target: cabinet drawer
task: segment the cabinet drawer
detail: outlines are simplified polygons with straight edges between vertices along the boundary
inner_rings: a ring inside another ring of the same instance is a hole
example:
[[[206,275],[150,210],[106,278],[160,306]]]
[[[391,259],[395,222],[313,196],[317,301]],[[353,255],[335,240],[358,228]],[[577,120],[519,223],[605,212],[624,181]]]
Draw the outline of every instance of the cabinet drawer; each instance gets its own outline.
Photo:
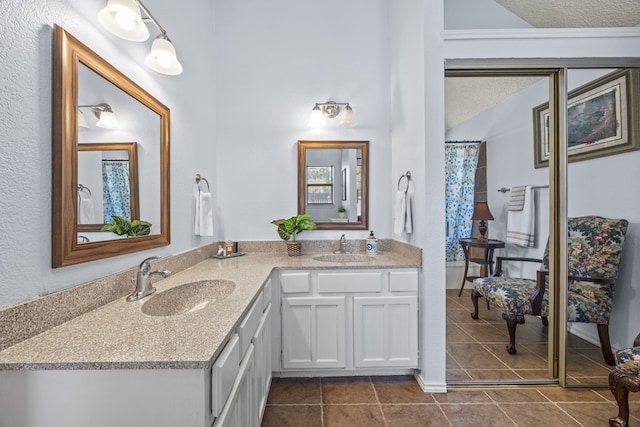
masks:
[[[212,367],[212,380],[211,384],[212,390],[211,396],[212,402],[212,415],[214,418],[218,417],[232,389],[239,370],[240,361],[239,338],[237,334],[234,334],[227,344],[222,352],[216,360]]]
[[[382,292],[382,272],[369,272],[347,273],[339,272],[341,273],[318,273],[318,290],[320,293],[353,292]]]
[[[281,289],[281,293],[306,293],[310,292],[310,272],[301,272],[299,273],[284,273],[280,275]]]
[[[241,357],[244,355],[248,347],[259,324],[263,311],[263,293],[261,292],[253,304],[238,328],[238,332],[240,343],[240,351]]]
[[[418,270],[408,270],[406,271],[393,271],[389,273],[389,290],[392,292],[399,292],[403,291],[410,292],[417,292],[418,288]]]
[[[266,310],[267,306],[271,303],[272,299],[272,282],[271,278],[269,278],[263,288],[263,311]]]

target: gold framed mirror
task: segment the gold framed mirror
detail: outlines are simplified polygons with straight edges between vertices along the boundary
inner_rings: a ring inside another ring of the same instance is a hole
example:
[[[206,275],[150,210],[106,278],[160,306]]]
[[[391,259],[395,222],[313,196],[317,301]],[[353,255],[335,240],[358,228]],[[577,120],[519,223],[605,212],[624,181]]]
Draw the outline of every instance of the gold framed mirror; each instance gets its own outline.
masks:
[[[369,171],[369,141],[345,141],[335,140],[333,141],[298,141],[298,214],[308,213],[320,229],[329,230],[368,229]]]
[[[170,243],[170,181],[169,170],[170,142],[170,110],[150,94],[58,25],[54,25],[53,97],[53,149],[52,264],[54,268],[165,246]],[[78,172],[80,144],[88,139],[97,143],[115,142],[122,143],[136,141],[136,162],[140,178],[138,212],[139,219],[153,223],[149,235],[129,237],[119,236],[109,232],[94,232],[98,237],[89,239],[78,234],[80,230],[78,214],[79,186]],[[106,105],[118,115],[118,129],[97,129],[101,125],[90,120],[98,117]],[[79,139],[80,116],[92,123]]]
[[[119,143],[78,143],[78,232],[99,232],[105,224],[110,224],[112,215],[119,215],[129,220],[140,219],[138,184],[137,143]]]

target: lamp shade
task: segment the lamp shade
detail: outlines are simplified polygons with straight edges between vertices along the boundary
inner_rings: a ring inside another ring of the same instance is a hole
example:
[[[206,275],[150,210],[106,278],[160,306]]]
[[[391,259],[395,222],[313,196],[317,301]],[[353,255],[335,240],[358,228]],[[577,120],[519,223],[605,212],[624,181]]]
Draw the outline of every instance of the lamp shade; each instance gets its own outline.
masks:
[[[99,22],[109,31],[121,38],[132,41],[146,41],[149,37],[149,31],[142,19],[139,6],[135,0],[109,0],[107,4],[98,14]]]
[[[313,128],[317,128],[324,127],[326,124],[323,112],[317,104],[316,104],[312,110],[309,117],[308,126]]]
[[[110,111],[100,111],[99,114],[99,118],[97,122],[96,121],[96,126],[101,128],[110,129],[117,128],[118,126],[117,119],[114,113]]]
[[[472,220],[494,220],[494,218],[490,211],[489,207],[487,202],[476,202],[472,218]]]
[[[77,112],[77,118],[78,128],[89,128],[88,124],[84,115],[83,112],[78,109]]]
[[[340,125],[345,126],[350,126],[354,124],[355,122],[355,114],[349,104],[347,104],[344,108],[341,114],[340,119]]]
[[[176,75],[181,74],[183,70],[182,66],[178,60],[176,55],[176,51],[170,40],[165,35],[159,35],[154,41],[150,52],[145,59],[145,63],[153,70],[160,73],[168,75]]]

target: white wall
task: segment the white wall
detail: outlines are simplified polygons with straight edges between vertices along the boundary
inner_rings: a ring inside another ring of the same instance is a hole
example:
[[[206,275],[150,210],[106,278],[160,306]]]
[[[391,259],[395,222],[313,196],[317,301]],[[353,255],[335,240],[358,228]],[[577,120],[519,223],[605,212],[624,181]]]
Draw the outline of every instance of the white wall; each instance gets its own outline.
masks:
[[[421,281],[420,313],[421,317],[420,380],[425,390],[437,392],[446,390],[445,289],[444,178],[444,75],[441,32],[443,28],[443,10],[441,1],[414,0],[402,2],[390,2],[391,42],[391,78],[393,123],[392,130],[393,148],[392,159],[393,181],[389,190],[393,193],[397,190],[398,178],[407,171],[411,172],[416,191],[414,215],[414,234],[395,237],[423,248],[423,269]]]
[[[216,36],[217,78],[217,94],[216,99],[218,156],[216,160],[219,195],[217,233],[221,238],[236,240],[279,240],[275,229],[270,220],[292,216],[297,213],[297,140],[370,140],[370,189],[369,226],[379,238],[390,237],[390,169],[391,147],[389,129],[388,39],[387,0],[317,1],[274,0],[267,2],[256,0],[218,0],[216,4],[214,27]],[[307,128],[308,116],[315,102],[350,102],[358,120],[352,128],[338,128],[336,118],[325,128],[319,130]],[[300,239],[338,239],[344,231],[306,231],[300,235]],[[365,239],[369,233],[365,231],[346,231],[348,239]]]
[[[189,7],[165,0],[149,5],[153,14],[167,30],[186,72],[176,77],[160,75],[146,68],[143,60],[153,40],[142,43],[129,42],[112,35],[102,28],[97,21],[97,13],[107,2],[65,1],[3,0],[0,10],[0,71],[0,106],[3,112],[0,118],[0,192],[2,199],[0,206],[0,307],[49,293],[132,267],[149,255],[167,255],[182,251],[206,242],[204,238],[191,237],[191,190],[195,173],[201,173],[215,186],[213,133],[215,128],[215,110],[210,101],[215,98],[213,52],[195,41],[213,37],[210,30],[213,19],[213,7],[209,1],[199,0],[190,3]],[[52,27],[55,22],[60,25],[139,84],[171,109],[171,202],[172,244],[165,248],[121,256],[59,269],[51,270],[51,205]],[[150,27],[151,37],[155,37],[155,30]]]
[[[612,218],[624,218],[630,221],[621,262],[610,326],[611,341],[614,348],[623,348],[629,345],[637,334],[640,316],[636,309],[640,303],[640,271],[635,267],[640,260],[640,254],[636,249],[639,244],[640,200],[632,193],[628,193],[630,182],[637,182],[640,178],[640,152],[636,151],[592,160],[570,163],[568,169],[568,216],[597,215]],[[490,224],[490,236],[505,241],[508,194],[497,193],[497,188],[528,184],[548,185],[548,168],[533,169],[533,130],[532,109],[548,100],[548,80],[546,78],[447,132],[447,139],[482,139],[487,141],[487,171],[488,201],[495,218]],[[527,250],[508,243],[502,254],[542,258],[549,231],[549,189],[535,190],[537,213],[536,247]],[[579,70],[573,69],[568,72],[569,90],[600,77],[612,70]],[[573,326],[593,341],[598,342],[597,332],[594,325],[578,325]],[[536,277],[529,270],[524,277]],[[511,275],[516,276],[519,272],[512,271]]]

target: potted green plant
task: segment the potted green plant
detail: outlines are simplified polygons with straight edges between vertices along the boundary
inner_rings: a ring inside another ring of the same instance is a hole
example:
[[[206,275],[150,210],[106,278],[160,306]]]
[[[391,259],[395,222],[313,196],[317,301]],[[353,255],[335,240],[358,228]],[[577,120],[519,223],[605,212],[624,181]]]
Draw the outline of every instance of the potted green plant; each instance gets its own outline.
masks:
[[[317,225],[311,220],[311,214],[300,214],[287,219],[278,219],[271,221],[272,224],[276,225],[278,234],[280,238],[286,241],[288,254],[290,256],[297,256],[301,254],[301,243],[296,240],[296,235],[305,230],[313,230],[317,229]]]
[[[125,235],[129,237],[136,236],[141,236],[148,235],[152,224],[146,221],[138,220],[129,221],[129,220],[121,216],[112,216],[112,222],[103,226],[100,231],[109,231],[119,235]]]
[[[346,208],[343,206],[341,205],[337,207],[337,211],[339,215],[339,218],[346,218]]]

